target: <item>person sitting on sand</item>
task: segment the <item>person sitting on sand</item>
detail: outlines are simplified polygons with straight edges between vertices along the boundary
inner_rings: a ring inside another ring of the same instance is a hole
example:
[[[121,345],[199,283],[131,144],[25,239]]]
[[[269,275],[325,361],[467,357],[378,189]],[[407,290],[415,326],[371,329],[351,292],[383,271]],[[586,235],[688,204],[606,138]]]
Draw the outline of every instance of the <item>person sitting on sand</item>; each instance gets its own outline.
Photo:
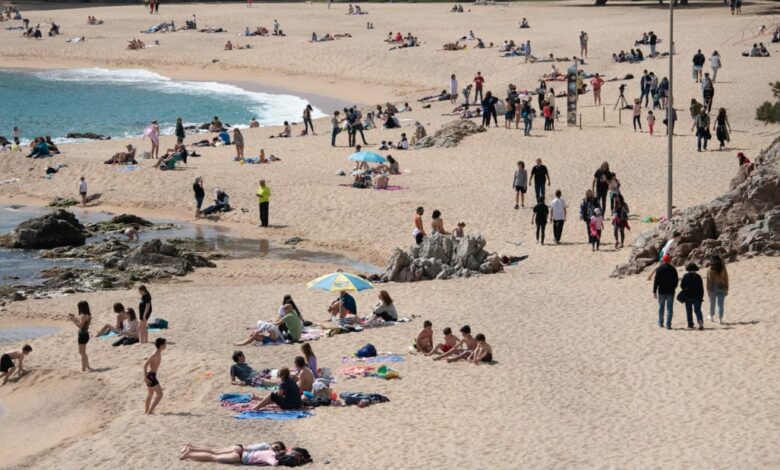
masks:
[[[452,334],[452,331],[450,327],[446,327],[443,331],[444,337],[444,342],[437,344],[435,348],[429,352],[425,354],[427,356],[445,353],[449,351],[457,345],[459,340],[456,336]]]
[[[519,24],[519,28],[524,29],[530,28],[529,24],[526,18],[524,17]]]
[[[315,379],[313,372],[309,368],[305,358],[301,356],[297,356],[294,360],[295,368],[295,380],[301,392],[311,392]]]
[[[341,291],[338,297],[333,301],[331,303],[328,308],[328,313],[333,317],[337,317],[341,319],[345,318],[348,315],[356,315],[357,311],[357,307],[355,299],[350,294],[345,291]]]
[[[492,347],[487,343],[484,334],[476,334],[475,341],[476,339],[476,347],[467,360],[477,365],[481,363],[489,363],[493,361],[492,352]]]
[[[284,338],[292,342],[296,342],[300,340],[303,328],[303,322],[298,313],[294,309],[292,303],[286,303],[281,307],[280,318],[275,323],[279,328],[282,333]]]
[[[244,342],[234,343],[235,346],[242,346],[258,342],[265,343],[269,341],[273,343],[282,341],[283,339],[282,334],[276,322],[261,321],[257,322],[255,328],[250,328],[251,331],[248,338]]]
[[[276,137],[283,138],[287,138],[291,137],[292,133],[291,127],[288,121],[284,121],[284,127],[283,131],[279,133]]]
[[[423,327],[417,335],[413,343],[413,347],[416,351],[427,354],[433,350],[433,337],[432,322],[428,320],[424,320]]]
[[[433,360],[439,360],[447,358],[447,362],[453,362],[468,358],[476,348],[477,344],[475,338],[471,336],[471,331],[469,325],[464,325],[460,330],[462,338],[453,348],[437,357]]]
[[[45,141],[42,137],[36,137],[31,144],[32,150],[27,156],[27,158],[40,158],[47,157],[51,156],[48,146]]]
[[[32,347],[29,345],[24,345],[22,349],[9,351],[0,356],[0,375],[3,379],[2,385],[5,385],[9,380],[15,371],[18,378],[22,377],[25,372],[23,365],[23,362],[26,356],[32,352]],[[18,364],[14,364],[14,360],[18,360]]]
[[[98,337],[105,335],[111,332],[118,334],[121,332],[124,322],[127,318],[127,313],[125,308],[122,303],[116,302],[113,306],[113,311],[116,315],[116,320],[115,325],[110,324],[106,324],[100,329],[96,335]]]
[[[454,236],[457,238],[463,238],[464,236],[464,229],[466,225],[465,222],[458,222],[458,223],[455,230],[454,231]]]
[[[294,410],[302,408],[303,405],[301,397],[301,391],[296,382],[291,378],[291,374],[289,369],[285,367],[279,370],[278,374],[280,381],[278,392],[273,392],[262,399],[253,409],[256,410],[261,410],[274,403],[283,410]]]
[[[380,319],[386,322],[397,321],[398,317],[397,311],[392,299],[386,290],[380,290],[378,295],[379,301],[372,309],[372,315],[367,319],[367,323],[371,323],[379,320]]]
[[[179,460],[188,460],[202,462],[211,462],[227,464],[238,464],[258,466],[300,466],[313,461],[307,449],[299,448],[286,449],[284,443],[276,442],[270,445],[266,443],[254,444],[249,446],[237,445],[220,449],[193,446],[187,443],[183,448],[179,456]]]
[[[138,39],[133,38],[135,39],[130,40],[126,49],[129,50],[136,50],[143,49],[146,47],[144,42]]]
[[[139,322],[137,319],[135,312],[132,308],[128,308],[126,312],[126,318],[123,322],[122,329],[118,334],[120,338],[111,345],[115,347],[123,345],[132,345],[139,342]]]
[[[230,369],[231,384],[242,386],[256,386],[263,385],[264,381],[263,375],[252,368],[246,361],[245,355],[242,351],[238,350],[233,353],[232,358],[234,362]]]
[[[444,51],[453,51],[462,50],[466,48],[465,44],[461,45],[459,41],[457,41],[453,43],[452,42],[448,43],[446,43],[442,46]]]
[[[224,49],[226,51],[234,50],[233,49],[233,45],[231,41],[230,40],[225,44]]]
[[[118,164],[137,164],[137,161],[135,160],[136,148],[131,144],[126,145],[126,151],[116,153],[110,158],[103,163],[115,165]]]
[[[228,194],[220,188],[215,188],[215,196],[214,203],[210,206],[203,210],[203,215],[209,215],[216,212],[226,212],[230,211],[229,198]]]

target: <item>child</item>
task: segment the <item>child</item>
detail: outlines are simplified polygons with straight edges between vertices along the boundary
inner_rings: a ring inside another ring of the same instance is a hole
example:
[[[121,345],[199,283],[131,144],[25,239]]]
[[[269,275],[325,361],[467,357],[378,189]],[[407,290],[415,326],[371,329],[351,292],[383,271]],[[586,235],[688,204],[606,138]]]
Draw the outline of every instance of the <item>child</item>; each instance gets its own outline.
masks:
[[[524,196],[527,191],[528,181],[528,174],[523,161],[517,161],[517,169],[514,174],[513,184],[516,194],[514,210],[521,208],[518,202],[524,207]]]
[[[647,116],[647,124],[649,129],[649,133],[652,137],[655,121],[655,117],[652,110],[649,110]]]
[[[0,375],[3,379],[2,385],[5,385],[13,373],[17,370],[17,377],[21,377],[24,373],[23,362],[24,358],[32,351],[32,347],[29,345],[24,345],[22,350],[10,351],[1,355],[0,358]],[[18,359],[18,367],[14,363],[14,359]]]
[[[484,334],[477,334],[475,338],[477,342],[477,345],[473,353],[469,356],[468,360],[473,363],[477,365],[481,362],[487,363],[492,362],[492,347],[486,343],[486,339]]]
[[[457,225],[456,229],[454,230],[454,234],[456,238],[463,238],[464,236],[464,227],[467,225],[463,222],[459,222]]]
[[[591,217],[589,225],[590,233],[590,239],[592,246],[592,251],[597,251],[599,250],[601,234],[603,229],[604,218],[600,208],[595,208]]]
[[[315,379],[319,378],[319,373],[317,363],[317,358],[312,349],[311,345],[308,343],[304,343],[301,347],[301,351],[306,359],[309,368],[310,368]]]
[[[460,330],[462,338],[453,348],[437,357],[433,360],[439,360],[449,356],[453,356],[447,359],[447,362],[455,362],[455,361],[467,358],[476,348],[476,341],[471,335],[470,325],[464,325]]]
[[[83,207],[84,206],[85,206],[87,202],[87,182],[85,181],[85,177],[82,176],[80,179],[79,188],[79,193],[81,197]]]
[[[433,350],[433,339],[432,324],[429,320],[425,320],[423,325],[423,329],[419,332],[413,344],[414,349],[419,352],[428,353]]]
[[[439,353],[440,350],[442,354],[445,353],[452,349],[458,342],[457,337],[452,334],[451,328],[447,327],[443,329],[444,338],[444,342],[439,344],[430,352],[425,355],[428,356]]]
[[[545,119],[544,130],[552,130],[552,125],[553,119],[551,105],[547,102],[545,102],[543,108],[543,115]]]
[[[154,410],[162,398],[163,394],[162,388],[157,378],[157,373],[161,364],[162,351],[166,349],[166,338],[157,338],[155,342],[156,351],[147,360],[144,365],[144,369],[145,381],[148,388],[148,394],[145,403],[145,414],[150,415],[154,414]],[[152,399],[156,394],[156,397],[152,403]]]
[[[640,133],[641,131],[641,103],[640,99],[635,99],[633,106],[633,130],[636,131],[638,126]]]

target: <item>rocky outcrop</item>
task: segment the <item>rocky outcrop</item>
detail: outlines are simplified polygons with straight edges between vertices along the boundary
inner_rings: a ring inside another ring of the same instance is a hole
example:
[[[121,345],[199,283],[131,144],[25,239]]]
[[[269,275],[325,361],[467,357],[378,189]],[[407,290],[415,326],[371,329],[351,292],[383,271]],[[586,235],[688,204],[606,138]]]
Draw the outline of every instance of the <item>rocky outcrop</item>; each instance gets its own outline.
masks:
[[[21,223],[8,235],[3,237],[2,244],[11,248],[34,249],[41,249],[65,246],[75,246],[84,245],[87,235],[84,227],[72,213],[61,209],[39,217]]]
[[[502,264],[497,254],[488,252],[484,250],[486,242],[481,236],[469,236],[462,238],[456,238],[452,236],[434,235],[424,239],[421,245],[412,247],[406,252],[397,247],[391,256],[386,271],[382,276],[382,281],[411,282],[436,279],[447,279],[457,277],[470,277],[474,275],[495,273],[503,270]]]
[[[111,138],[110,136],[106,136],[101,134],[97,134],[89,132],[85,133],[70,133],[66,134],[66,138],[75,139],[101,140],[110,140]]]
[[[734,261],[744,255],[750,257],[757,255],[780,256],[780,137],[769,148],[763,151],[749,169],[747,164],[739,169],[737,177],[732,181],[733,189],[708,203],[692,207],[669,220],[661,223],[656,229],[641,234],[636,240],[628,263],[618,266],[612,276],[622,276],[638,273],[656,261],[659,251],[668,240],[678,233],[680,238],[670,251],[673,264],[680,267],[691,260],[703,264],[713,255],[718,255],[729,261]]]
[[[50,207],[65,208],[80,204],[79,202],[72,198],[55,197],[48,205]]]
[[[415,143],[415,148],[441,147],[448,148],[456,147],[461,140],[466,136],[487,131],[484,127],[476,124],[469,120],[464,119],[450,122],[446,124],[432,136],[428,136],[421,139]]]
[[[199,255],[188,252],[184,252],[172,245],[164,243],[158,239],[154,239],[133,250],[116,264],[119,270],[137,273],[154,278],[174,276],[183,276],[192,271],[197,267],[215,267],[214,263]]]

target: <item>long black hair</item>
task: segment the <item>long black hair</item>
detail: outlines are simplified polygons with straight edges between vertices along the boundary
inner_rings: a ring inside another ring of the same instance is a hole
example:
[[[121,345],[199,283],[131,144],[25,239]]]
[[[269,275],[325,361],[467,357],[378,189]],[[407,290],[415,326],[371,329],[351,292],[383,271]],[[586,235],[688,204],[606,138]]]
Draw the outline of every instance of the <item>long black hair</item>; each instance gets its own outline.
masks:
[[[89,305],[87,301],[82,301],[78,302],[77,307],[79,315],[91,315],[90,309]]]

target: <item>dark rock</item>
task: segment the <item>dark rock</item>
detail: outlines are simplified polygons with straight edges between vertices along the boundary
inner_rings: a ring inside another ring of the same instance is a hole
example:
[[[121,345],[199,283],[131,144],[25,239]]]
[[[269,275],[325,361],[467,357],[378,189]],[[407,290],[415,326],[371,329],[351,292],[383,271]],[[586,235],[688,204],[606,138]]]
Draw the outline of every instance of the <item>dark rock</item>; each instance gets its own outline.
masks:
[[[305,240],[301,238],[296,236],[297,237],[292,237],[284,241],[285,246],[286,245],[296,245],[304,241]]]
[[[674,232],[680,232],[680,241],[674,245],[670,253],[672,263],[676,266],[683,266],[691,260],[705,266],[711,255],[717,255],[727,261],[736,261],[741,254],[776,256],[780,255],[780,137],[760,154],[753,164],[740,166],[737,176],[731,181],[731,190],[707,203],[689,208],[667,221],[662,222],[656,229],[640,234],[635,241],[628,263],[618,266],[611,276],[616,277],[638,273],[655,262],[662,246],[672,237]]]
[[[18,291],[13,293],[11,300],[14,301],[23,301],[27,299],[26,295],[22,292]]]
[[[63,246],[76,246],[84,244],[87,236],[86,231],[74,214],[61,209],[39,217],[28,220],[18,225],[4,242],[10,247],[15,248],[34,249],[51,248]]]
[[[111,138],[110,136],[106,136],[89,132],[84,133],[70,133],[66,134],[66,138],[77,139],[100,140],[110,140]]]
[[[173,276],[183,276],[187,273],[193,271],[194,267],[215,267],[214,263],[199,255],[192,253],[182,252],[173,245],[165,244],[156,238],[129,252],[130,254],[117,263],[117,268],[124,271],[128,271],[154,278]]]
[[[79,202],[74,199],[70,198],[65,198],[57,197],[51,201],[48,205],[50,207],[54,207],[65,208],[79,204]]]

